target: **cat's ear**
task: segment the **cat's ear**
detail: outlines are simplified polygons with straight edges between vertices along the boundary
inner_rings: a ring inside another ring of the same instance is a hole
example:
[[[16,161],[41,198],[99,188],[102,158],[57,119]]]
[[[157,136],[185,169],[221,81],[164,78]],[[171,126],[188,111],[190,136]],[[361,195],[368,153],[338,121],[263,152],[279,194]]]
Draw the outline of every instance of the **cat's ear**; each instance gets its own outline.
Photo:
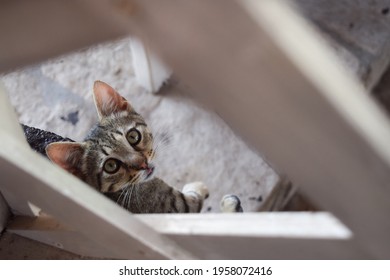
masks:
[[[128,101],[118,93],[109,85],[101,81],[95,81],[93,90],[94,92],[94,99],[97,111],[100,119],[111,115],[114,113],[119,113],[123,111],[133,111],[133,109]]]
[[[46,148],[46,153],[50,160],[64,169],[76,176],[82,179],[82,173],[80,164],[84,153],[84,144],[80,143],[72,142],[56,142],[49,144]]]

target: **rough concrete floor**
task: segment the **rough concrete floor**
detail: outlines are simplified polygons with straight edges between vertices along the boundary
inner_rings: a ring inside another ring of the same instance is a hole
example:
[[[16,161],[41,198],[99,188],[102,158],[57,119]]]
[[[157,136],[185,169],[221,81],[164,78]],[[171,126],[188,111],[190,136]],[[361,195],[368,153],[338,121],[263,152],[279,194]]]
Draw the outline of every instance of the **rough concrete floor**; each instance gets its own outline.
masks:
[[[323,34],[345,63],[356,75],[368,89],[372,89],[377,83],[388,66],[390,61],[390,0],[345,0],[341,1],[337,0],[294,0],[298,8],[306,18],[310,20],[317,26],[319,31]]]

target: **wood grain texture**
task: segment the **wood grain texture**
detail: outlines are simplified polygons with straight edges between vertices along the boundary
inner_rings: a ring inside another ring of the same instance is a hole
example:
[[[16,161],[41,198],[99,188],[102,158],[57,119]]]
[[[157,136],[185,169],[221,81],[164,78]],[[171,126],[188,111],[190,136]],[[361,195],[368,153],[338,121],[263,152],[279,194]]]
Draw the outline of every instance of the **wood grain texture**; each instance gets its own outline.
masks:
[[[43,215],[35,217],[18,216],[14,217],[8,226],[7,231],[27,238],[32,239],[51,246],[86,257],[107,258],[112,259],[115,254],[114,254],[99,243],[94,241],[90,238],[68,227],[63,225],[51,217]]]

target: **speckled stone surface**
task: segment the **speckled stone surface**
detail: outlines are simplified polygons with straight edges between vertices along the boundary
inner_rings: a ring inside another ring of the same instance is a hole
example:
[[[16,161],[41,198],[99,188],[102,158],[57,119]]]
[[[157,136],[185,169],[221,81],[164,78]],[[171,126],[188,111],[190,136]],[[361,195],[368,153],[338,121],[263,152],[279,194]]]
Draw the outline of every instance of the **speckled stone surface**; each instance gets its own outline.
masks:
[[[388,67],[390,60],[390,0],[345,0],[341,1],[335,0],[294,0],[298,7],[305,17],[312,21],[329,40],[332,46],[351,70],[360,78],[367,88],[371,89],[379,80]]]
[[[233,193],[240,196],[245,211],[256,211],[278,180],[278,176],[262,158],[248,148],[217,115],[204,109],[187,98],[186,87],[176,83],[163,90],[160,94],[154,95],[146,93],[137,83],[134,76],[131,53],[128,39],[101,45],[5,75],[1,79],[5,86],[21,122],[28,125],[51,131],[74,140],[82,140],[92,125],[98,120],[92,98],[92,86],[95,79],[107,82],[132,103],[133,107],[146,119],[156,133],[163,133],[169,135],[169,142],[160,152],[156,160],[156,175],[163,179],[169,184],[180,189],[187,183],[194,181],[202,181],[210,188],[210,196],[203,208],[205,212],[219,212],[219,202],[224,194]]]

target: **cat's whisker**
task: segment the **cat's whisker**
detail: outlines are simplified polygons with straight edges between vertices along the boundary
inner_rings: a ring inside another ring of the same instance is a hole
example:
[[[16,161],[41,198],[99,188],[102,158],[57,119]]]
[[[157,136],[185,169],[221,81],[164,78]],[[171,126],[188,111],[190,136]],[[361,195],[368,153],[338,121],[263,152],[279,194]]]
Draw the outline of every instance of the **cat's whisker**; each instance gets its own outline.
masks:
[[[154,149],[152,159],[154,160],[161,157],[164,157],[164,153],[165,155],[167,151],[168,153],[171,147],[167,146],[164,144],[158,144],[154,146]]]
[[[118,205],[119,203],[119,202],[123,195],[128,191],[128,187],[126,187],[122,189],[122,191],[117,200]],[[124,205],[122,204],[121,204],[122,206]]]
[[[131,199],[134,187],[134,185],[131,185],[128,190],[126,199],[124,204],[126,209],[130,209]]]
[[[130,206],[131,204],[132,197],[134,188],[136,188],[136,185],[130,185],[129,188],[129,190],[127,198],[127,202],[125,206],[126,209],[131,209],[132,207]]]
[[[171,145],[173,137],[166,132],[168,130],[166,129],[161,129],[163,128],[157,129],[153,129],[152,127],[153,134],[154,136],[153,143],[156,144],[160,143],[164,145]]]
[[[125,207],[124,202],[125,199],[128,191],[127,188],[124,192],[124,196],[123,194],[120,204],[122,207]]]
[[[123,200],[123,205],[126,209],[129,208],[130,200],[133,189],[133,185],[129,184],[131,185],[128,185],[126,194]]]
[[[120,205],[121,205],[120,200],[122,197],[125,190],[122,190],[121,193],[116,200],[116,203]]]
[[[141,175],[139,172],[138,174],[137,174],[130,180],[130,184],[138,183],[137,182],[137,181]]]
[[[171,144],[159,143],[158,143],[154,145],[154,150],[156,150],[160,152],[161,151],[163,151],[170,150],[172,146]]]
[[[122,190],[116,201],[117,203],[118,204],[124,206],[121,204],[121,200],[124,195],[125,191],[126,193],[126,188],[122,189]]]

